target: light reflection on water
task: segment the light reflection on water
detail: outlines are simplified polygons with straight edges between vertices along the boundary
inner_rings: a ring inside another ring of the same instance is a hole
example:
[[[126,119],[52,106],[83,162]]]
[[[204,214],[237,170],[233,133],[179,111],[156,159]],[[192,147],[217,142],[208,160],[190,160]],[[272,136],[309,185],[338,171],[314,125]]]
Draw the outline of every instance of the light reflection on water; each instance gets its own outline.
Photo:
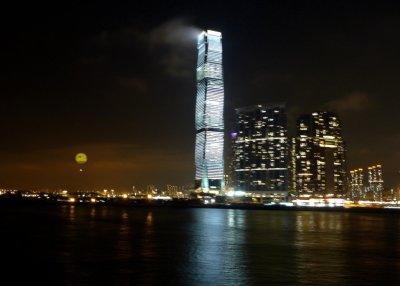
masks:
[[[31,206],[16,208],[1,208],[0,235],[3,245],[8,245],[3,254],[4,261],[14,261],[18,256],[18,264],[8,263],[31,272],[26,278],[57,285],[96,284],[137,284],[148,285],[166,283],[177,285],[256,285],[260,284],[279,285],[285,284],[300,285],[351,285],[355,284],[372,285],[386,284],[391,285],[399,283],[400,263],[400,221],[398,215],[382,214],[327,212],[263,211],[211,209],[137,209],[97,206],[72,206],[49,206],[38,210]],[[41,269],[48,269],[45,277]]]
[[[335,277],[335,283],[341,285],[345,282],[344,279],[345,267],[344,246],[343,223],[346,219],[346,214],[342,214],[326,212],[301,212],[296,217],[296,233],[294,245],[296,249],[295,254],[295,261],[297,276],[297,280],[301,282],[305,281],[309,284],[326,284],[332,282],[332,277]],[[315,275],[316,271],[322,273],[321,275]]]
[[[121,214],[121,220],[119,230],[118,238],[116,246],[116,250],[117,258],[118,260],[122,259],[126,259],[130,257],[131,251],[131,245],[130,240],[132,233],[131,235],[131,230],[129,222],[129,216],[127,212],[123,211]]]
[[[242,284],[246,279],[243,248],[237,247],[245,241],[244,233],[245,229],[243,221],[244,217],[243,211],[237,210],[231,210],[223,211],[216,209],[210,209],[207,211],[198,210],[194,212],[194,218],[196,222],[193,226],[191,234],[192,241],[188,246],[191,254],[188,258],[188,264],[185,271],[190,275],[186,275],[189,282],[204,284],[212,282],[217,286],[223,283],[234,284]]]

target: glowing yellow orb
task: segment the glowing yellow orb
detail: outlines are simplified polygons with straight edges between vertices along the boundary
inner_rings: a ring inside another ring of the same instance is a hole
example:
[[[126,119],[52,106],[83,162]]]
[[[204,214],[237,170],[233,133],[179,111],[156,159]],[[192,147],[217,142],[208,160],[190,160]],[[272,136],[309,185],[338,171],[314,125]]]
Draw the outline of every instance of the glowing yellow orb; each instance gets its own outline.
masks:
[[[86,154],[84,153],[78,153],[77,155],[76,153],[75,160],[78,164],[84,164],[86,163],[88,159]]]

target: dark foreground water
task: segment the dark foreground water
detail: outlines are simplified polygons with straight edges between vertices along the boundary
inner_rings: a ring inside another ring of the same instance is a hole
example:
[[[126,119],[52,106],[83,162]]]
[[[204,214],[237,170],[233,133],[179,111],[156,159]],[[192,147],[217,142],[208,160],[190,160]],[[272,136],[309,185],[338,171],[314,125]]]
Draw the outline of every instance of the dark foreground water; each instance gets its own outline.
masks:
[[[0,278],[2,282],[11,277],[15,283],[1,283],[1,285],[16,285],[22,281],[28,281],[28,285],[83,285],[87,284],[102,285],[150,285],[154,284],[177,285],[276,285],[280,284],[307,285],[400,285],[400,216],[395,214],[370,214],[330,212],[268,211],[213,209],[130,209],[122,207],[100,206],[0,206],[0,230],[1,252]]]

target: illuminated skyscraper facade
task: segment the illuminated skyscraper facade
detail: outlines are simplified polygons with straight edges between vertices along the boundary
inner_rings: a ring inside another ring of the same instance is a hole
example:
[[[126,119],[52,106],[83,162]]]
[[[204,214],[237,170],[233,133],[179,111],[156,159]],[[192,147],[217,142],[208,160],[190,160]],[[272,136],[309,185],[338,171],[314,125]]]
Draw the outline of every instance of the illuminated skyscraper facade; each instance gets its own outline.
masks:
[[[366,188],[365,185],[365,181],[364,170],[361,168],[353,170],[350,171],[350,178],[349,182],[350,190],[350,196],[353,200],[357,200],[364,199],[365,197],[365,192]]]
[[[368,199],[376,201],[381,201],[383,196],[384,186],[382,165],[377,165],[368,167],[367,180],[368,181],[367,198]]]
[[[237,137],[237,132],[230,132],[229,137],[228,136],[229,141],[227,142],[228,148],[226,148],[225,155],[225,188],[233,190],[235,186],[235,159],[234,161],[235,155],[235,144]]]
[[[198,51],[197,70],[197,92],[195,121],[196,133],[195,156],[195,165],[196,169],[195,178],[195,188],[204,191],[216,191],[224,189],[224,125],[224,88],[223,77],[222,54],[222,37],[220,32],[208,30],[202,32],[198,37],[198,42],[197,47]]]
[[[383,199],[384,185],[383,174],[383,170],[382,165],[378,164],[376,165],[370,166],[365,170],[361,168],[354,170],[350,171],[350,178],[349,182],[350,192],[352,199],[357,200],[361,200],[380,201]]]
[[[254,194],[266,195],[270,195],[274,193],[287,192],[288,186],[288,148],[287,125],[287,118],[284,105],[258,105],[236,109],[236,131],[237,135],[234,142],[234,157],[235,189],[238,191],[243,191]]]
[[[292,191],[297,195],[324,196],[322,195],[332,194],[336,196],[347,196],[346,151],[341,129],[341,124],[336,114],[329,112],[314,112],[313,114],[300,116],[297,121],[297,133],[292,143],[292,176],[293,181],[292,186]]]

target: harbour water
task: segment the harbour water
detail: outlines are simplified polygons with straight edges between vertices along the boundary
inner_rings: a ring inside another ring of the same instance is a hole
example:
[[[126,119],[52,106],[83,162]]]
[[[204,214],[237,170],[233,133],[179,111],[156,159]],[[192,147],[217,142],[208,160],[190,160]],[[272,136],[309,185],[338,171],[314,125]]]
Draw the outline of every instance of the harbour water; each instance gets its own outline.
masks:
[[[330,212],[318,211],[282,211],[182,208],[131,208],[118,206],[30,205],[1,205],[0,210],[0,233],[2,265],[0,269],[2,280],[11,279],[16,284],[23,281],[33,285],[153,285],[157,284],[178,285],[400,285],[400,214]]]

